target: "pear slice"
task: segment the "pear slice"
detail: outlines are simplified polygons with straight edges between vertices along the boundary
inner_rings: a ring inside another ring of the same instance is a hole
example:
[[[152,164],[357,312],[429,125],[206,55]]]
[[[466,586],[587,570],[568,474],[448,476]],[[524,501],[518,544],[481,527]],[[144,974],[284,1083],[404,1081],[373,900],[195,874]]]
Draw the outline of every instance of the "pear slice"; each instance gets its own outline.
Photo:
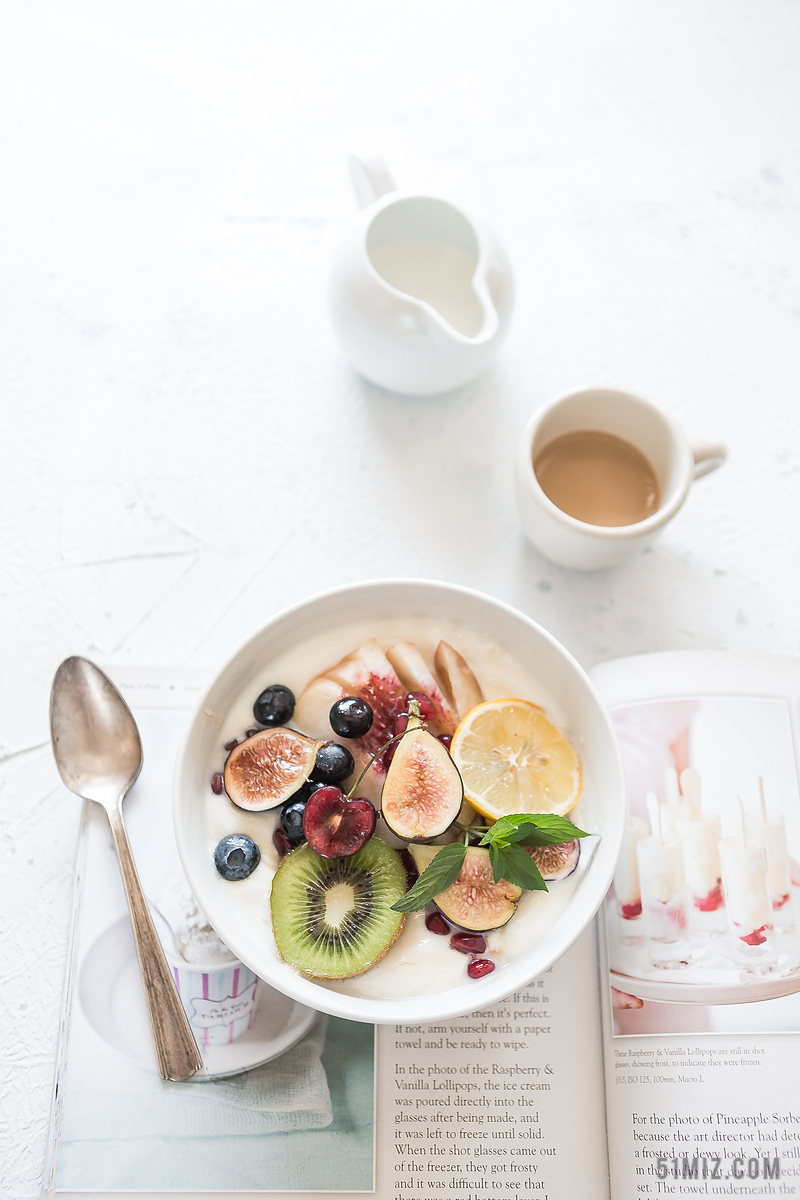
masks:
[[[434,664],[447,698],[461,721],[475,707],[484,701],[483,693],[473,672],[462,655],[449,644],[440,640],[435,653]]]
[[[331,740],[332,734],[329,717],[331,707],[347,694],[339,683],[321,674],[310,681],[298,699],[293,716],[293,724],[297,725],[303,732],[322,741]]]
[[[416,645],[408,641],[396,645],[387,651],[387,657],[408,692],[419,692],[429,697],[435,708],[436,716],[431,723],[434,733],[452,735],[458,723],[457,715],[453,710]]]

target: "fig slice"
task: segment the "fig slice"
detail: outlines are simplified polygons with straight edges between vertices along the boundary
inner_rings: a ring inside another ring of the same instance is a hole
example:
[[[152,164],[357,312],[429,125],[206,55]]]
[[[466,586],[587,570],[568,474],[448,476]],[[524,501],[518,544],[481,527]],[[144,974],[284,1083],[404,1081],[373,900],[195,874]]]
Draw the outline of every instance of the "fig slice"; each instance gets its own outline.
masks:
[[[458,723],[458,718],[433,675],[416,645],[407,641],[396,645],[387,651],[387,657],[408,691],[422,693],[429,698],[435,711],[435,716],[430,723],[433,733],[452,735]]]
[[[260,730],[232,749],[225,764],[223,780],[226,793],[235,806],[247,811],[264,811],[281,805],[308,779],[314,767],[320,742],[288,728],[278,727]]]
[[[408,721],[407,731],[398,743],[384,782],[381,799],[381,810],[384,821],[395,835],[409,842],[428,841],[446,832],[457,818],[463,802],[463,786],[460,775],[447,750],[437,738],[423,727],[419,717],[412,715]]]
[[[486,932],[504,926],[514,914],[522,889],[503,878],[495,884],[488,848],[470,847],[466,852],[464,863],[455,882],[442,893],[434,897],[434,903],[451,923],[469,932]]]
[[[434,664],[446,696],[461,721],[475,707],[484,701],[483,693],[473,672],[462,655],[445,641],[440,641],[435,652]]]
[[[562,844],[545,845],[526,848],[546,882],[560,881],[571,875],[577,867],[580,855],[580,839],[576,839]]]

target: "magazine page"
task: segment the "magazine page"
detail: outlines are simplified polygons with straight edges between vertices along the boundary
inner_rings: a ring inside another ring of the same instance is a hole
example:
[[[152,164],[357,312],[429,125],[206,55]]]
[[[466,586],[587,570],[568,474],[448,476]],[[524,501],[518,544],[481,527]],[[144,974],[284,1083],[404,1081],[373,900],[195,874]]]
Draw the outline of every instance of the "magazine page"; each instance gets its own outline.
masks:
[[[800,1195],[800,797],[797,754],[800,660],[711,652],[646,655],[603,665],[592,674],[610,709],[623,753],[631,811],[621,860],[601,918],[604,1035],[611,1190],[614,1200],[643,1195]]]
[[[378,1027],[378,1151],[381,1200],[419,1200],[436,1194],[464,1199],[530,1196],[552,1200],[607,1200],[608,1185],[595,930],[591,928],[553,968],[499,1005],[439,1025]]]
[[[104,813],[87,804],[84,822],[72,978],[66,1009],[46,1194],[71,1197],[150,1196],[220,1196],[263,1193],[377,1195],[383,1200],[418,1200],[438,1193],[466,1200],[530,1196],[560,1200],[608,1200],[596,939],[592,928],[555,967],[498,1006],[433,1026],[370,1026],[317,1014],[250,977],[243,964],[178,963],[160,920],[191,933],[207,958],[213,932],[194,921],[173,838],[171,818],[172,767],[189,711],[201,690],[202,676],[192,672],[114,671],[136,717],[144,748],[144,770],[126,802],[126,823],[144,889],[182,990],[190,996],[205,1066],[201,1078],[178,1085],[158,1077],[123,892]]]

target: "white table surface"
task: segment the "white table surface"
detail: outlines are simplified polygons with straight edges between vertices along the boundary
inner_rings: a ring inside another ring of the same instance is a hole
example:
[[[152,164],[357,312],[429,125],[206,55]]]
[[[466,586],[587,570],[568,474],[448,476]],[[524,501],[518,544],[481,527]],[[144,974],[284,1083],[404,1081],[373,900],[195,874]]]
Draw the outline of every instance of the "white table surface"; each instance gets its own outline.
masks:
[[[54,667],[71,652],[109,664],[218,666],[244,638],[282,607],[334,584],[383,575],[433,576],[490,591],[540,620],[585,664],[652,649],[718,646],[795,653],[800,650],[800,557],[798,550],[800,295],[800,6],[793,0],[498,0],[227,1],[7,0],[1,16],[2,340],[0,851],[3,1017],[0,1039],[0,1194],[20,1200],[37,1195],[45,1142],[79,805],[59,798],[48,744],[47,696]],[[444,194],[487,218],[508,246],[519,294],[512,330],[494,370],[464,390],[432,401],[386,395],[354,376],[336,345],[325,311],[325,278],[332,251],[355,210],[344,165],[352,149],[382,151],[400,185]],[[510,495],[511,451],[530,412],[551,395],[591,381],[631,388],[662,404],[695,439],[724,438],[730,463],[699,486],[657,546],[625,568],[589,576],[554,568],[523,540]]]

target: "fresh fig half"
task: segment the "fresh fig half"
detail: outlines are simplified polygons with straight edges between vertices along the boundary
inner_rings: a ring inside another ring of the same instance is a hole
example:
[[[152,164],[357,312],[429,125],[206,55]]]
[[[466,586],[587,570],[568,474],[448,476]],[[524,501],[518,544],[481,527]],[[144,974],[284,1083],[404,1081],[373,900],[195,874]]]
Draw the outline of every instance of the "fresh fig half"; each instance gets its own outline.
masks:
[[[435,715],[430,720],[430,727],[434,733],[452,735],[458,723],[458,718],[433,675],[419,650],[415,644],[408,642],[398,644],[388,650],[386,656],[404,685],[412,693],[421,693],[431,701]]]
[[[514,914],[522,889],[503,878],[495,884],[488,848],[470,847],[466,852],[464,863],[455,882],[444,892],[434,897],[434,903],[451,923],[469,932],[484,932],[503,927]]]
[[[580,839],[575,839],[566,843],[540,846],[526,848],[542,874],[543,879],[547,882],[561,881],[571,875],[577,867],[580,855]]]
[[[451,705],[461,720],[484,699],[482,691],[474,674],[464,657],[450,645],[444,641],[440,641],[435,652],[434,664],[445,693]]]
[[[399,742],[388,769],[381,796],[381,810],[384,821],[395,835],[409,842],[428,841],[446,832],[457,818],[463,802],[463,786],[460,774],[448,752],[439,740],[425,729],[417,716],[409,716],[407,731]]]
[[[247,811],[261,811],[274,808],[284,803],[308,778],[314,767],[320,742],[288,728],[278,727],[259,731],[233,748],[225,764],[223,779],[226,793],[236,806]]]

